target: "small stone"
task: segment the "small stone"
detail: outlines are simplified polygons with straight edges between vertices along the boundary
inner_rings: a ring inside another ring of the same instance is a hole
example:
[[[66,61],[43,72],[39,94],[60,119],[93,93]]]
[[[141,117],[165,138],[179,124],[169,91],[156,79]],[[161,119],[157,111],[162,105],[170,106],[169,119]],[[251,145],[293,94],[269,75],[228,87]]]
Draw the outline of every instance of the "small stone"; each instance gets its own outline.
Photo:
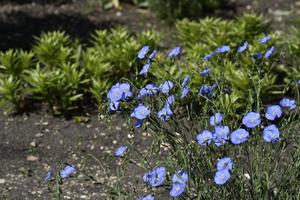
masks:
[[[113,140],[113,144],[117,144],[117,141],[115,140]]]
[[[5,184],[6,180],[4,179],[0,179],[0,184]]]
[[[29,161],[35,161],[39,160],[39,158],[35,156],[31,155],[30,155],[28,156],[27,156],[26,160]]]
[[[36,142],[34,141],[33,140],[30,144],[30,146],[35,147],[37,146]]]

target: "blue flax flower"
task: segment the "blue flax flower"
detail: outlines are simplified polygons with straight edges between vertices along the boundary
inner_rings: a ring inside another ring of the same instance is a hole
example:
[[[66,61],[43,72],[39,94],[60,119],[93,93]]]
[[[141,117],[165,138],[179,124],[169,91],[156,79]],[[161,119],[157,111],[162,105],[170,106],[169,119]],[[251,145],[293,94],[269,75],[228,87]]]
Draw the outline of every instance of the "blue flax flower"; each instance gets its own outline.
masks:
[[[175,47],[175,48],[171,50],[168,54],[168,57],[172,58],[176,57],[180,54],[182,49],[180,48],[182,47]]]
[[[282,114],[282,111],[280,106],[278,105],[270,105],[272,106],[268,106],[267,109],[266,113],[265,115],[267,119],[272,121],[276,119],[276,118],[280,118]]]
[[[72,173],[76,172],[76,169],[74,165],[67,165],[65,168],[60,171],[60,176],[61,178],[65,178],[69,177]]]
[[[112,87],[108,92],[107,94],[107,98],[112,102],[116,102],[122,99],[123,97],[124,96],[122,91],[120,87],[119,88],[119,83],[118,83],[113,86]]]
[[[174,198],[175,198],[181,195],[185,190],[186,184],[184,183],[176,182],[178,183],[173,183],[172,186],[170,193],[170,196]]]
[[[120,103],[117,101],[115,102],[110,102],[109,107],[111,111],[115,111],[119,109],[119,107]]]
[[[212,93],[216,90],[217,86],[217,84],[215,84],[211,86],[205,85],[201,86],[199,93],[199,95],[207,97],[211,97]]]
[[[267,142],[278,142],[279,140],[279,135],[280,133],[278,129],[275,125],[270,125],[266,127],[265,127],[263,131],[263,139]]]
[[[271,48],[267,50],[264,57],[267,59],[274,53],[275,49],[275,48],[273,45]]]
[[[285,98],[281,100],[279,104],[280,104],[280,106],[289,108],[289,110],[291,110],[295,108],[296,108],[296,104],[295,100],[290,99],[286,98]]]
[[[249,136],[249,132],[244,129],[240,128],[241,129],[238,129],[232,132],[231,135],[231,142],[234,144],[240,144],[247,141]]]
[[[247,41],[245,41],[243,45],[238,48],[237,52],[240,53],[241,53],[248,49],[248,45],[249,46]]]
[[[142,120],[146,118],[150,115],[150,109],[142,104],[140,104],[135,108],[134,109],[134,110],[131,115],[131,117],[135,117],[137,119]]]
[[[181,85],[183,89],[184,88],[185,88],[190,81],[191,79],[189,75],[186,75]]]
[[[47,173],[46,177],[44,178],[44,182],[47,183],[53,179],[53,173],[50,169]]]
[[[215,52],[211,52],[211,53],[203,57],[203,60],[208,61],[214,56]]]
[[[142,47],[138,53],[138,56],[136,56],[140,59],[144,59],[148,52],[149,52],[150,48],[147,44],[146,46]]]
[[[167,81],[163,82],[160,86],[160,88],[161,92],[165,94],[169,92],[174,86],[173,82],[169,81]]]
[[[143,67],[139,74],[140,75],[147,75],[149,68],[150,70],[151,65],[150,61],[149,63],[148,61]]]
[[[260,53],[256,53],[251,56],[255,59],[259,59],[262,58],[262,54]]]
[[[224,139],[228,139],[228,135],[230,131],[228,126],[215,126],[214,133],[215,137]]]
[[[209,130],[205,130],[203,131],[197,135],[197,140],[198,144],[202,146],[206,146],[210,144],[213,138],[213,136],[212,132],[208,131]]]
[[[127,146],[121,146],[115,150],[115,155],[119,157],[122,157],[123,156],[125,152],[128,148]]]
[[[153,60],[155,57],[158,51],[156,50],[154,50],[150,55],[148,58],[149,61]]]
[[[154,170],[148,172],[143,176],[143,180],[149,184],[153,187],[157,187],[162,185],[166,178],[166,168],[164,167],[160,167],[153,169]]]
[[[158,112],[157,117],[162,121],[166,121],[171,117],[173,113],[169,105],[167,104]]]
[[[214,126],[220,123],[221,123],[222,119],[223,121],[224,115],[220,113],[216,113],[212,116],[211,116],[209,121],[210,123],[210,125]]]
[[[126,99],[130,97],[132,97],[132,92],[130,90],[130,84],[126,83],[123,83],[119,85],[119,87],[123,93],[123,98]]]
[[[230,176],[231,176],[229,171],[227,170],[220,170],[222,171],[217,171],[214,177],[214,182],[219,185],[223,185],[224,184],[229,180]]]
[[[259,42],[260,44],[264,44],[270,40],[272,38],[269,36],[265,36],[259,40]]]
[[[226,53],[230,51],[230,47],[226,45],[220,47],[219,46],[216,50],[217,53],[221,54],[222,53]]]
[[[261,123],[260,114],[258,113],[252,112],[247,113],[244,117],[243,116],[242,122],[246,127],[250,128],[254,128],[260,124]]]
[[[212,69],[208,67],[203,70],[204,71],[199,72],[199,74],[203,77],[208,75],[212,70]]]
[[[172,180],[172,187],[170,192],[170,196],[175,197],[173,198],[180,196],[185,190],[186,184],[188,180],[188,175],[186,171],[184,170],[179,170],[178,172],[173,175]]]
[[[217,165],[217,169],[218,171],[225,170],[232,170],[233,166],[233,163],[231,159],[232,158],[226,157],[223,158],[218,160]]]
[[[174,95],[171,95],[166,99],[165,104],[165,105],[172,106],[174,104],[175,100],[175,96]]]
[[[145,96],[151,96],[157,94],[159,90],[159,87],[157,85],[153,84],[147,84],[146,86],[141,89],[139,93],[137,98],[139,99]]]
[[[182,89],[181,96],[180,98],[182,99],[183,98],[188,94],[190,90],[186,87]]]
[[[136,200],[154,200],[155,199],[153,195],[148,195],[144,197],[138,197],[138,199]]]
[[[186,183],[188,180],[188,176],[187,171],[180,169],[182,170],[178,170],[177,173],[174,174],[172,178],[172,182],[175,183],[179,182],[182,183]]]

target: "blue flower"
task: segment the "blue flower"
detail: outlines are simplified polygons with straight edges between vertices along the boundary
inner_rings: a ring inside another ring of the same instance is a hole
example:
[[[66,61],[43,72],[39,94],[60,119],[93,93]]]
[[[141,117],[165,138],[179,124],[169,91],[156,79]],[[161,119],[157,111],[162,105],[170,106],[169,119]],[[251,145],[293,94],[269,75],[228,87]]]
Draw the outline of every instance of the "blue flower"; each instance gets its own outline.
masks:
[[[225,170],[232,170],[233,166],[233,163],[231,159],[232,158],[226,157],[223,158],[218,160],[217,165],[217,169],[218,171]]]
[[[248,43],[246,40],[243,45],[238,48],[237,52],[240,53],[241,53],[248,49]]]
[[[219,147],[225,144],[226,143],[226,139],[218,137],[214,134],[213,135],[214,139],[213,137],[215,145],[218,147]]]
[[[119,109],[119,105],[120,103],[116,101],[117,102],[110,102],[109,107],[111,111],[115,111]]]
[[[174,95],[170,95],[166,100],[165,102],[166,106],[172,106],[174,104],[175,100],[175,96]]]
[[[157,115],[160,120],[162,121],[166,121],[171,117],[173,113],[169,105],[168,104],[166,105],[159,111]]]
[[[229,179],[231,175],[230,174],[228,170],[220,170],[222,171],[217,171],[214,177],[214,182],[219,185],[222,185],[226,183]]]
[[[60,177],[62,178],[66,178],[70,176],[70,175],[76,171],[76,169],[74,165],[67,165],[65,168],[60,171]]]
[[[200,75],[204,77],[205,76],[209,74],[212,70],[212,69],[208,67],[203,70],[204,71],[199,72]]]
[[[138,56],[136,56],[140,59],[146,58],[145,57],[149,51],[150,49],[151,48],[147,45],[143,47],[142,47],[138,53]]]
[[[211,97],[212,93],[216,90],[217,86],[216,84],[215,84],[211,86],[205,85],[201,86],[199,93],[199,95],[207,97]]]
[[[252,112],[247,113],[244,117],[243,116],[242,122],[246,127],[250,128],[254,128],[260,124],[261,123],[260,114],[258,113]]]
[[[182,47],[175,47],[175,48],[171,50],[168,54],[169,55],[167,56],[171,58],[176,57],[180,54],[182,49],[180,48]]]
[[[263,134],[263,139],[267,142],[278,142],[279,140],[279,133],[280,135],[278,128],[274,125],[271,125],[267,126],[265,129],[264,127]]]
[[[262,54],[260,53],[256,53],[251,56],[255,59],[260,59],[262,56]]]
[[[159,90],[159,87],[157,85],[153,84],[148,84],[143,88],[141,89],[139,93],[137,98],[139,99],[145,96],[149,96],[157,94]]]
[[[137,119],[142,120],[146,118],[150,115],[150,109],[142,104],[140,104],[135,108],[134,109],[134,110],[131,115],[131,117],[135,117]]]
[[[116,84],[112,86],[112,88],[108,91],[107,96],[107,97],[110,101],[111,102],[116,102],[123,99],[126,99],[132,96],[132,92],[130,90],[130,85],[128,83],[124,83],[120,84],[121,83],[116,83]]]
[[[127,146],[121,146],[115,150],[115,155],[119,157],[122,157],[123,156],[125,152],[128,148]]]
[[[183,98],[188,94],[190,90],[186,87],[182,89],[181,96],[180,98],[182,99]]]
[[[214,56],[215,52],[211,52],[211,53],[203,57],[203,60],[208,61]]]
[[[50,169],[50,171],[48,171],[46,177],[44,178],[44,182],[47,183],[52,179],[53,179],[53,173]]]
[[[149,68],[150,70],[151,65],[150,61],[149,63],[148,61],[143,67],[139,74],[140,75],[147,75]]]
[[[249,136],[249,132],[244,129],[240,128],[241,129],[238,129],[232,132],[231,135],[231,142],[234,144],[240,144],[247,141]]]
[[[210,125],[214,126],[220,123],[221,123],[222,119],[223,121],[224,115],[220,113],[215,113],[212,117],[211,115],[209,122],[210,120]]]
[[[267,59],[274,53],[275,49],[275,48],[273,45],[271,48],[267,50],[264,57]]]
[[[216,49],[216,52],[219,53],[225,53],[230,51],[230,47],[225,45],[223,46],[222,46]]]
[[[148,172],[143,176],[143,180],[148,183],[153,187],[157,187],[162,185],[166,178],[166,168],[164,167],[160,167],[153,169],[154,170]]]
[[[217,138],[228,139],[228,135],[230,132],[230,131],[228,126],[215,126],[214,132],[214,136]]]
[[[108,91],[107,96],[108,99],[112,102],[116,102],[122,99],[123,97],[123,93],[119,86],[119,83],[115,84],[117,85],[112,86],[112,88]]]
[[[175,198],[181,195],[185,190],[186,184],[184,183],[176,182],[178,183],[173,183],[172,186],[170,193],[170,196],[174,198]]]
[[[261,44],[264,44],[272,38],[269,36],[265,36],[259,40],[260,45]]]
[[[153,195],[148,195],[144,197],[138,197],[138,199],[136,200],[154,200],[155,199]]]
[[[150,61],[154,59],[158,51],[156,50],[154,50],[150,55],[148,58]]]
[[[172,182],[175,183],[183,183],[185,184],[188,180],[188,176],[187,171],[180,169],[182,170],[178,170],[177,173],[174,174],[172,178]]]
[[[181,85],[183,89],[184,88],[185,88],[190,81],[191,79],[189,75],[186,75]]]
[[[123,93],[123,98],[126,99],[132,96],[132,92],[130,90],[130,84],[126,83],[123,83],[119,85],[119,87]]]
[[[272,106],[268,106],[267,109],[266,113],[265,115],[267,119],[272,121],[276,119],[276,118],[280,118],[282,114],[282,111],[280,106],[278,105],[270,105]]]
[[[169,92],[174,86],[173,82],[169,81],[166,81],[160,85],[160,88],[161,92],[165,94]]]
[[[205,130],[203,131],[197,135],[197,140],[198,144],[202,146],[206,146],[210,144],[213,138],[213,134],[209,131],[207,130]]]
[[[296,104],[295,100],[290,99],[286,98],[285,98],[281,100],[279,104],[283,107],[286,107],[290,109],[288,110],[291,110],[295,108],[296,108]]]
[[[143,123],[143,120],[137,119],[135,126],[137,128],[138,128],[142,127]]]
[[[298,83],[296,84],[300,85],[300,80],[299,80],[295,82]]]

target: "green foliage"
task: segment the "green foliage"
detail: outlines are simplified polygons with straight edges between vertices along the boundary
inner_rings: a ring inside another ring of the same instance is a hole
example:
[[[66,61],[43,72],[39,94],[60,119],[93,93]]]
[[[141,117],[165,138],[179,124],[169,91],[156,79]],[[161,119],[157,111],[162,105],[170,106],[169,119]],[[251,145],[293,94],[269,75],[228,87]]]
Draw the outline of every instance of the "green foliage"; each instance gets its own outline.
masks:
[[[181,19],[186,17],[191,18],[195,18],[201,16],[205,12],[211,12],[223,6],[227,3],[227,0],[180,0],[176,1],[172,0],[148,0],[148,2],[153,11],[157,12],[160,17],[165,20],[173,22],[177,19]]]
[[[233,48],[236,48],[240,45],[246,40],[250,43],[258,43],[257,39],[268,33],[270,29],[267,21],[261,16],[250,14],[246,14],[234,20],[226,20],[218,18],[212,18],[208,17],[199,21],[190,21],[186,19],[176,22],[177,36],[180,41],[186,48],[187,53],[191,59],[197,60],[208,54],[209,52],[213,51],[218,47],[222,45],[228,45]]]

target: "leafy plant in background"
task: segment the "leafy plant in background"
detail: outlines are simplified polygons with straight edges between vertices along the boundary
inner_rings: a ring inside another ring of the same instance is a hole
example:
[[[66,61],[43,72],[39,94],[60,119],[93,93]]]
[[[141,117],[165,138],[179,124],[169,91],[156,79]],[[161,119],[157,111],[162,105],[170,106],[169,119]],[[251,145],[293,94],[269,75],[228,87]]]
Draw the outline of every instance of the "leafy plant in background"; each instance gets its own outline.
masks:
[[[129,33],[128,29],[119,27],[120,28],[113,29],[109,31],[105,30],[99,30],[94,33],[91,40],[92,46],[87,49],[83,55],[83,65],[86,69],[87,75],[92,81],[91,92],[99,103],[101,101],[104,94],[108,87],[112,85],[113,81],[119,80],[122,76],[129,77],[137,72],[136,52],[142,45],[146,43],[150,45],[154,48],[157,48],[161,37],[159,33],[153,30],[143,31],[135,36]]]
[[[33,52],[28,52],[21,50],[8,50],[8,51],[0,53],[0,79],[1,77],[0,84],[0,106],[8,110],[14,110],[18,112],[22,111],[26,106],[26,98],[28,98],[28,94],[27,87],[28,85],[24,79],[24,73],[25,71],[34,67],[34,63],[33,59],[34,55]]]
[[[209,61],[211,66],[214,58],[220,66],[222,70],[213,75],[212,72],[217,71],[216,66],[212,66],[212,70],[205,69],[200,72],[189,70],[185,72],[185,78],[169,77],[158,82],[151,79],[146,82],[152,83],[137,90],[137,88],[124,80],[112,86],[107,95],[111,112],[121,111],[129,114],[136,128],[142,128],[154,135],[154,140],[150,148],[150,153],[142,156],[145,162],[130,159],[128,154],[134,152],[135,148],[134,144],[118,148],[115,153],[122,161],[125,166],[127,162],[136,163],[145,169],[145,174],[142,178],[148,189],[146,194],[142,194],[138,199],[153,199],[158,187],[168,190],[170,197],[181,199],[213,199],[217,198],[232,199],[294,199],[300,191],[298,176],[299,152],[299,137],[297,133],[299,119],[297,106],[298,101],[288,98],[269,102],[265,102],[264,91],[262,83],[266,81],[270,70],[267,66],[276,61],[275,48],[267,45],[272,38],[266,35],[257,42],[268,47],[266,52],[260,57],[251,55],[251,48],[241,42],[239,49],[231,49],[231,46],[221,46],[216,49],[211,56],[204,59],[204,63]],[[229,107],[220,107],[220,98],[231,98],[235,94],[224,90],[230,81],[222,71],[230,66],[248,59],[254,61],[245,68],[240,68],[239,73],[246,74],[241,76],[249,77],[249,86],[247,90],[250,99],[242,109],[236,110]],[[178,71],[184,66],[178,58],[181,53],[181,48],[177,47],[168,52],[168,62],[178,67]],[[140,50],[138,55],[140,59],[149,58],[149,49],[145,47]],[[157,159],[158,152],[162,150],[161,143],[168,147],[169,151],[167,155],[162,155],[161,160]],[[147,75],[157,69],[150,67],[147,71]],[[128,197],[133,198],[134,191],[128,191]],[[234,57],[235,63],[230,63],[229,57]],[[200,85],[196,77],[203,80]],[[155,58],[151,63],[157,62]]]
[[[196,18],[204,14],[205,13],[212,12],[217,9],[227,4],[227,1],[221,0],[180,0],[176,1],[170,0],[148,0],[149,5],[152,9],[153,11],[158,13],[158,14],[161,18],[171,22],[175,21],[176,19],[189,18]]]

